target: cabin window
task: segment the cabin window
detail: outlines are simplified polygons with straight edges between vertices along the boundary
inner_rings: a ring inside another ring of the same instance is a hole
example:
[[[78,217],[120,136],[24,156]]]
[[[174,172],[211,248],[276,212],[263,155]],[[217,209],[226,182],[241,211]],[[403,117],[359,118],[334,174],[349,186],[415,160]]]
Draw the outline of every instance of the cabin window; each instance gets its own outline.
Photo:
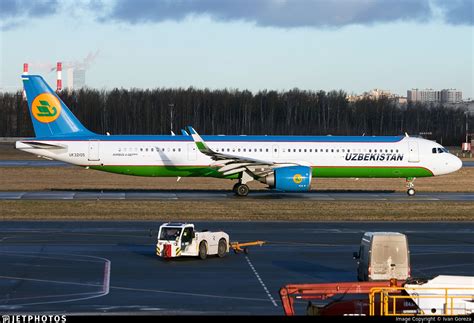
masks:
[[[269,149],[267,147],[266,152],[269,152]]]
[[[175,152],[175,148],[173,148],[172,151]]]
[[[334,149],[331,149],[331,152],[334,153]]]
[[[310,154],[312,151],[312,149],[309,149]]]
[[[277,149],[274,149],[274,152],[277,152]]]
[[[148,148],[144,149],[147,151],[145,152],[148,152]]]
[[[261,147],[260,150],[261,153],[263,151]]]
[[[318,149],[315,149],[314,152],[317,153],[318,151]]]
[[[143,148],[140,148],[140,151],[143,151]],[[119,151],[120,151],[120,150],[119,149]]]

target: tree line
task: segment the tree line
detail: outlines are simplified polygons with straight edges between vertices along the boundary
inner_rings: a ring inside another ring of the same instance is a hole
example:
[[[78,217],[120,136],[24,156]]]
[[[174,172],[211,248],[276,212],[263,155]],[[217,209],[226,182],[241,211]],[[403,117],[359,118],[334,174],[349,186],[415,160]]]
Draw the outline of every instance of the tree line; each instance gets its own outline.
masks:
[[[87,88],[73,91],[60,91],[59,96],[86,127],[92,131],[102,134],[108,132],[112,134],[169,134],[172,128],[177,135],[184,126],[191,125],[201,134],[306,135],[397,135],[407,133],[413,136],[423,132],[432,132],[428,137],[445,145],[459,145],[463,140],[465,133],[465,115],[463,109],[431,104],[411,103],[400,105],[393,100],[385,97],[377,99],[365,98],[355,102],[348,102],[345,91],[307,91],[296,89],[278,92],[266,90],[253,93],[247,90],[216,90],[187,88],[170,89],[166,88],[151,89],[115,89],[107,91]],[[0,94],[0,137],[26,137],[34,135],[26,101],[22,98],[22,92]],[[474,128],[472,120],[469,129]]]

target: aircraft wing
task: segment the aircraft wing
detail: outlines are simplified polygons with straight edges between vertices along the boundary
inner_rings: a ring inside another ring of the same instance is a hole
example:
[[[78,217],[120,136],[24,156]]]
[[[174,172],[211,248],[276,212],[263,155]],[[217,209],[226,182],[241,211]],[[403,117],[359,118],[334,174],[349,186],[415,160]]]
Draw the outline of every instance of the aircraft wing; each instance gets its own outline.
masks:
[[[199,151],[208,156],[215,161],[209,166],[218,168],[218,171],[226,175],[230,175],[247,171],[257,177],[263,177],[273,172],[275,168],[290,166],[301,165],[293,162],[282,163],[266,160],[261,160],[252,158],[229,154],[216,152],[212,150],[192,127],[188,127],[190,133]]]

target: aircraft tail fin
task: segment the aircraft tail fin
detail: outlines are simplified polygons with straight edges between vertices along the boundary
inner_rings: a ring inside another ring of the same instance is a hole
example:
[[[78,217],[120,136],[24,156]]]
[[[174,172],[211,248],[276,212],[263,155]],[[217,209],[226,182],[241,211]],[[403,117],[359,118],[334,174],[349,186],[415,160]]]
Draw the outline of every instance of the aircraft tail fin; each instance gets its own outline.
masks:
[[[80,136],[95,135],[83,126],[65,104],[45,81],[40,75],[22,75],[23,84],[26,94],[30,114],[36,137],[46,137],[44,138],[63,136]]]

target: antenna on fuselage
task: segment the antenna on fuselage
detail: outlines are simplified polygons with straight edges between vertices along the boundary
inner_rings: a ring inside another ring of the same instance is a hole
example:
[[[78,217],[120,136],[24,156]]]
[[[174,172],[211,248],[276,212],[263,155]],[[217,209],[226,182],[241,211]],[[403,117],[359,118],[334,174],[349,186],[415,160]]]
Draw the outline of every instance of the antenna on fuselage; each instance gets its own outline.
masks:
[[[405,131],[405,136],[408,137],[409,137],[408,133],[406,132]]]

